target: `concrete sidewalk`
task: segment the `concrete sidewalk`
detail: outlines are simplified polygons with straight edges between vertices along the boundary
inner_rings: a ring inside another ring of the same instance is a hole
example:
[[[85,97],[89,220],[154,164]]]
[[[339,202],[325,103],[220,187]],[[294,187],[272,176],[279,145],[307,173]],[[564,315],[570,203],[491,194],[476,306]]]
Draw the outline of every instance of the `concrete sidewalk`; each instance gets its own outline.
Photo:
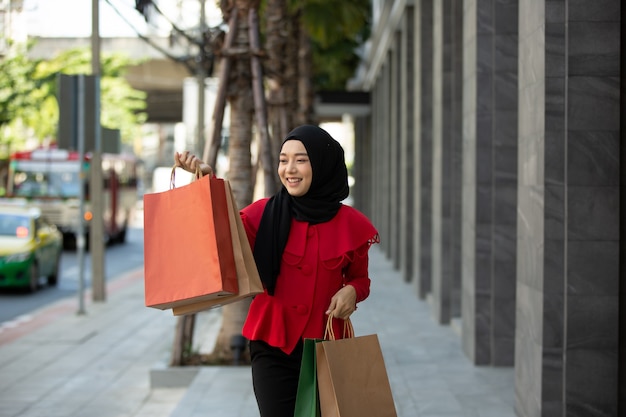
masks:
[[[76,300],[68,299],[36,312],[31,320],[0,332],[0,417],[253,417],[258,415],[252,390],[249,367],[201,367],[184,371],[193,373],[188,386],[161,388],[168,385],[155,383],[155,371],[169,372],[164,366],[169,357],[176,321],[170,312],[143,307],[143,275],[139,269],[109,283],[109,300],[104,303],[87,303],[87,315],[76,315]],[[459,336],[448,327],[439,326],[432,320],[428,304],[418,300],[412,287],[404,282],[376,245],[371,251],[372,294],[352,317],[356,335],[378,333],[399,417],[514,417],[513,368],[485,368],[473,366],[462,353]],[[219,327],[219,313],[212,311],[198,314],[196,349],[209,349]]]

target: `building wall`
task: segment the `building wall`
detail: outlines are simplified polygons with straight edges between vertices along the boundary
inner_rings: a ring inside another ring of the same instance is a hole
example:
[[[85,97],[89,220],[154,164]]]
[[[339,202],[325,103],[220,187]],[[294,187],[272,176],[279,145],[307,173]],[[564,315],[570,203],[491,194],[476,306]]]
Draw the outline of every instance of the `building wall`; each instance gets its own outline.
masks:
[[[617,416],[625,383],[617,376],[625,349],[618,336],[626,327],[617,320],[626,303],[620,296],[620,184],[620,107],[624,53],[621,37],[623,11],[619,0],[507,2],[498,0],[395,1],[380,3],[381,8],[367,62],[362,88],[373,92],[372,113],[361,132],[370,132],[363,154],[371,164],[373,183],[369,200],[361,200],[381,231],[384,250],[407,280],[413,281],[415,296],[431,304],[433,318],[443,325],[460,323],[461,347],[474,365],[515,367],[516,413],[520,416]]]

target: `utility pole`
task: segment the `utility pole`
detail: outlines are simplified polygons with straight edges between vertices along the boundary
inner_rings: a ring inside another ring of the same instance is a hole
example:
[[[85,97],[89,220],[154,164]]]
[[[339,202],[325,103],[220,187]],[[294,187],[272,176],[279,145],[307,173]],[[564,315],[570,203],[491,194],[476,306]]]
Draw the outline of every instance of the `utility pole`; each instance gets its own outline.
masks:
[[[196,153],[202,156],[205,146],[205,80],[206,76],[204,42],[203,42],[206,29],[206,15],[205,0],[200,0],[200,12],[199,33],[200,31],[199,53],[197,59],[197,68],[196,68],[198,92],[198,108],[196,132]]]
[[[92,0],[92,34],[91,38],[92,58],[92,74],[94,78],[94,110],[95,114],[94,121],[94,148],[92,152],[90,187],[91,210],[93,215],[90,227],[90,243],[92,278],[92,301],[106,301],[106,296],[104,250],[103,193],[102,152],[100,116],[100,77],[101,73],[100,56],[99,13],[99,0]]]
[[[76,245],[79,270],[79,306],[77,314],[82,315],[86,314],[84,299],[85,284],[84,273],[84,255],[85,251],[84,228],[83,216],[85,212],[84,207],[85,193],[84,195],[85,173],[84,169],[85,141],[85,119],[84,115],[85,109],[85,79],[84,75],[78,75],[77,84],[77,107],[76,111],[77,129],[77,142],[79,166],[78,167],[79,191],[79,213],[80,217],[76,235]]]

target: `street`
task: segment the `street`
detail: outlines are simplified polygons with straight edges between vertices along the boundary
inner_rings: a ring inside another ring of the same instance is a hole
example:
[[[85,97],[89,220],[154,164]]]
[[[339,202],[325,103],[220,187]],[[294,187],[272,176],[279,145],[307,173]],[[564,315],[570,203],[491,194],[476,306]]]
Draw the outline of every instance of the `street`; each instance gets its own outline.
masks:
[[[65,297],[75,296],[78,304],[79,276],[80,269],[78,263],[77,251],[71,250],[65,250],[62,255],[59,282],[57,286],[42,286],[36,293],[29,293],[25,291],[11,290],[0,290],[0,330],[6,326],[11,326],[13,322],[22,320],[32,312]],[[128,230],[126,242],[105,248],[105,275],[109,280],[127,271],[143,266],[143,229],[139,227],[132,227]],[[85,288],[91,288],[91,273],[90,254],[86,251],[84,259],[84,272]]]

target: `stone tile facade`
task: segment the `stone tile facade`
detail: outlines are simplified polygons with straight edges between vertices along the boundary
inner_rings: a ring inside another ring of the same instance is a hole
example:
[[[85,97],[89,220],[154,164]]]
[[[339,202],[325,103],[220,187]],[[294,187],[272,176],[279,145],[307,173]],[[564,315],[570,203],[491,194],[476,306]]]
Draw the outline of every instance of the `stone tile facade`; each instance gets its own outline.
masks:
[[[522,417],[549,416],[615,416],[626,407],[625,366],[625,324],[617,319],[626,311],[624,288],[620,286],[621,239],[620,228],[621,155],[620,140],[624,138],[621,117],[624,47],[619,40],[624,27],[620,0],[537,1],[521,2],[499,0],[375,1],[379,15],[374,23],[368,57],[360,88],[372,93],[372,113],[357,121],[356,172],[370,171],[368,180],[356,184],[355,201],[378,224],[385,253],[415,290],[415,296],[430,304],[434,321],[460,328],[461,348],[474,365],[515,366],[516,414]]]

